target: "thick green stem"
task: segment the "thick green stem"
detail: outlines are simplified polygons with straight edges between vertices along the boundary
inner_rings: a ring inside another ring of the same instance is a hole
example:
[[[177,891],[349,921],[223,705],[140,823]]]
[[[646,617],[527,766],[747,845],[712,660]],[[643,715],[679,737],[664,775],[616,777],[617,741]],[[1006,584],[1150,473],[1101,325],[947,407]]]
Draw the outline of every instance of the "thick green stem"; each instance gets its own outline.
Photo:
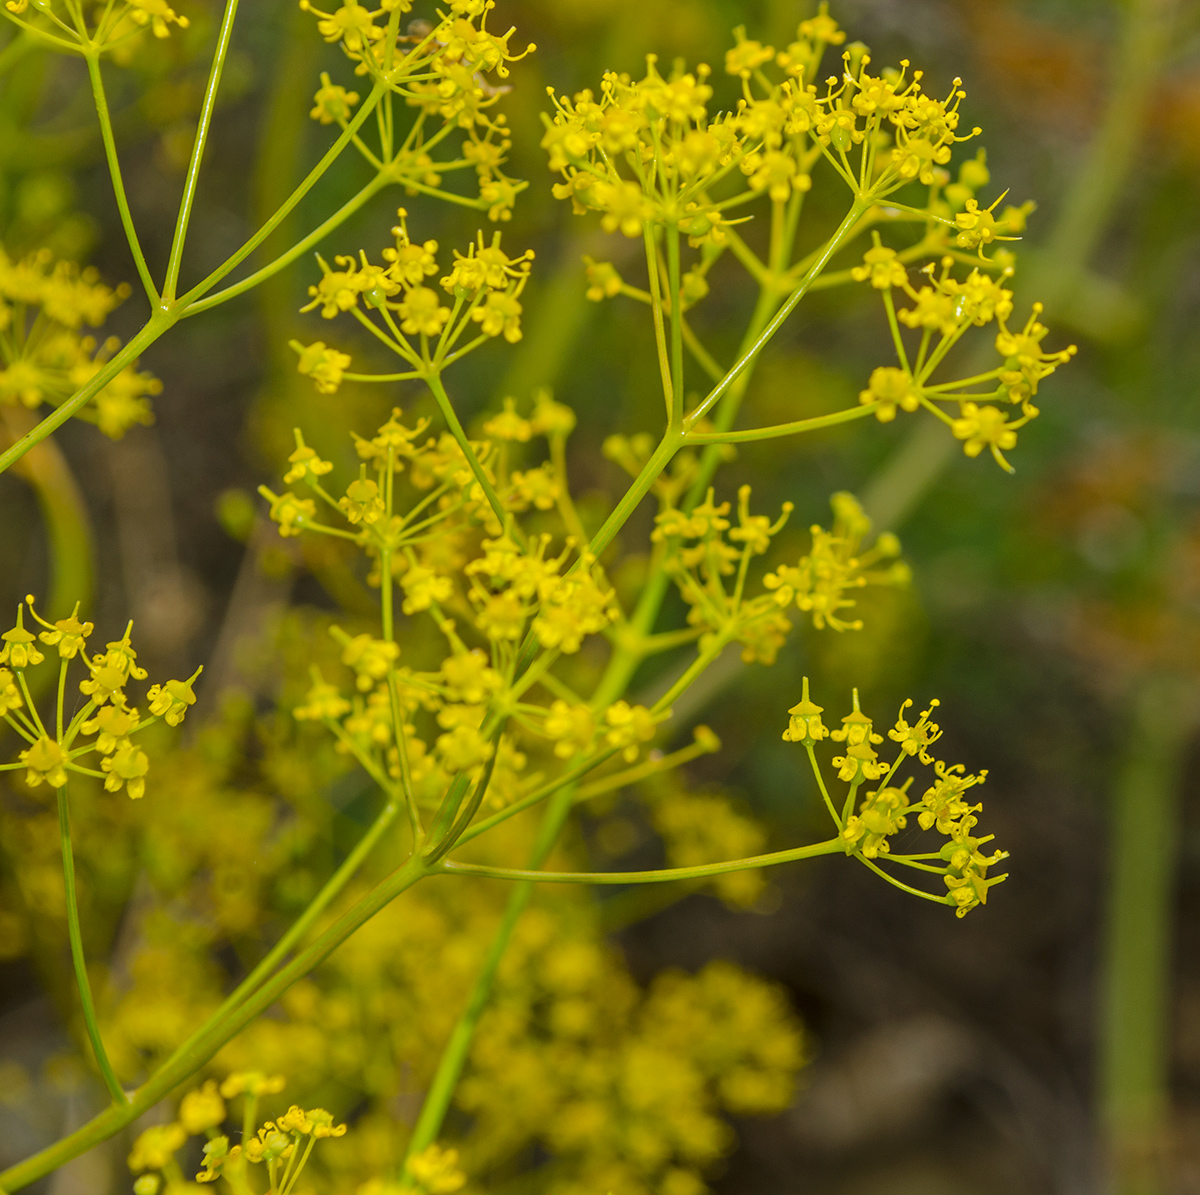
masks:
[[[237,1007],[211,1022],[131,1096],[125,1105],[114,1105],[63,1139],[0,1174],[0,1190],[12,1192],[31,1183],[117,1133],[192,1076],[218,1050],[277,1000],[289,987],[321,963],[357,929],[408,888],[429,873],[418,856],[414,856],[335,921],[318,938]]]
[[[1123,719],[1129,734],[1114,777],[1110,829],[1110,888],[1103,976],[1100,1057],[1100,1101],[1113,1177],[1112,1195],[1163,1195],[1170,1187],[1164,1165],[1169,1122],[1171,948],[1181,784],[1194,719],[1187,714],[1191,696],[1175,678],[1150,676],[1132,697],[1132,717]]]
[[[362,863],[395,819],[399,807],[393,800],[385,806],[369,829],[301,915],[289,928],[269,952],[230,994],[209,1020],[219,1020],[256,990],[297,943],[302,940],[324,911],[357,872]],[[169,1066],[179,1054],[187,1050],[193,1041],[189,1037],[164,1064]]]
[[[510,897],[500,925],[491,943],[464,1010],[456,1024],[444,1049],[408,1145],[406,1162],[436,1140],[465,1065],[477,1025],[491,995],[496,975],[517,924],[533,893],[533,883],[526,881],[519,884]],[[574,788],[568,787],[559,791],[552,800],[541,825],[529,864],[534,870],[544,862],[560,833],[573,804]]]
[[[233,254],[221,265],[178,300],[180,308],[188,308],[209,291],[261,245],[267,239],[324,175],[351,142],[355,134],[376,106],[386,86],[380,81],[365,99],[361,107],[339,137],[287,199],[257,231]]]
[[[332,231],[338,227],[392,181],[385,173],[375,177],[331,216],[285,252],[249,276],[214,294],[192,303],[183,314],[190,316],[200,313],[254,288],[264,281],[274,276],[318,244]]]
[[[87,1033],[93,1049],[95,1060],[116,1106],[127,1105],[129,1100],[114,1073],[104,1048],[97,1021],[85,961],[78,913],[73,852],[70,833],[70,821],[67,789],[65,785],[57,789],[57,797],[69,940],[74,971]]]
[[[176,321],[177,314],[156,311],[146,325],[93,376],[88,382],[0,455],[0,474],[5,471],[33,447],[44,440],[85,405],[126,366],[134,362],[145,347],[152,343]]]
[[[613,540],[682,445],[683,441],[682,434],[674,430],[668,430],[659,445],[613,511],[593,537],[589,545],[589,552],[598,557]]]

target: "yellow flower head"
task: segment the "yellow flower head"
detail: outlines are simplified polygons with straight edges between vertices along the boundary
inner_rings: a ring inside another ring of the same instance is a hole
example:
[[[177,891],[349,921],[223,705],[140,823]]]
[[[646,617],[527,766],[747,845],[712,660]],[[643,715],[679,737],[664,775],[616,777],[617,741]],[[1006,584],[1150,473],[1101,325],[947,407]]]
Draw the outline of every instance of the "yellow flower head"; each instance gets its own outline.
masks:
[[[224,1121],[226,1113],[224,1101],[218,1091],[216,1080],[208,1080],[200,1088],[190,1091],[182,1099],[179,1111],[179,1121],[190,1135],[197,1135],[218,1126]]]
[[[18,760],[27,767],[26,782],[30,787],[36,787],[44,782],[53,788],[59,788],[66,784],[67,778],[65,767],[67,756],[59,744],[55,741],[43,736],[27,749],[19,753]]]
[[[127,739],[117,745],[113,753],[101,760],[101,769],[107,773],[104,788],[110,792],[118,792],[124,786],[130,799],[139,799],[145,795],[145,776],[149,768],[149,760],[147,755]]]

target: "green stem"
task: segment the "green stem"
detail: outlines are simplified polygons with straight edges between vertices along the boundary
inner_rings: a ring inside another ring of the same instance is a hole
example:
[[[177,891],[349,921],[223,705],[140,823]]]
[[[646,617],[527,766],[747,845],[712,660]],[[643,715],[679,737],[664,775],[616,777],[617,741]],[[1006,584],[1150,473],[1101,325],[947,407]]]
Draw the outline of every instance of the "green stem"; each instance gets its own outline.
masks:
[[[723,431],[700,433],[686,433],[685,444],[717,444],[750,442],[792,435],[853,421],[875,413],[879,403],[871,403],[829,414],[767,427],[736,431]]]
[[[242,280],[216,293],[190,304],[185,314],[191,316],[214,307],[251,289],[278,273],[319,243],[389,183],[387,175],[378,175],[325,221],[284,253]],[[370,380],[378,381],[394,380],[396,376],[407,377],[419,375],[406,374],[402,375],[381,375]]]
[[[227,0],[219,31],[209,76],[197,124],[195,138],[185,180],[163,288],[163,297],[169,301],[174,299],[179,272],[197,187],[199,172],[229,46],[239,0]]]
[[[10,1193],[32,1182],[116,1134],[189,1078],[227,1042],[280,998],[289,987],[325,960],[337,947],[390,902],[429,873],[418,856],[412,857],[348,910],[293,959],[236,1008],[211,1021],[149,1079],[122,1105],[114,1105],[63,1139],[0,1174],[0,1190]]]
[[[485,472],[459,420],[438,374],[430,374],[426,380],[451,431],[502,528],[508,523],[508,515]],[[522,533],[512,524],[512,533],[520,544],[523,540]]]
[[[67,789],[65,785],[57,789],[57,797],[69,939],[74,971],[87,1032],[99,1070],[116,1106],[128,1105],[129,1100],[114,1073],[104,1048],[97,1021],[85,961],[77,905],[76,888]]]
[[[407,1147],[405,1163],[436,1140],[466,1062],[477,1025],[491,995],[496,975],[517,924],[531,897],[534,885],[530,882],[522,882],[511,895],[499,927],[491,943],[464,1010],[457,1021],[445,1047]],[[560,833],[573,804],[574,789],[569,787],[560,790],[551,802],[539,830],[529,864],[531,868],[539,867],[551,850]],[[442,863],[440,867],[447,870],[454,865]]]
[[[84,56],[86,61],[108,167],[121,220],[140,279],[152,307],[158,307],[160,298],[142,250],[126,195],[101,72],[99,57],[95,52],[85,52]]]
[[[1169,1189],[1163,1159],[1169,1127],[1171,946],[1181,785],[1193,721],[1186,713],[1189,695],[1173,677],[1149,676],[1133,696],[1124,755],[1115,771],[1110,828],[1110,890],[1103,966],[1099,1093],[1116,1195],[1159,1195]]]
[[[743,371],[757,358],[804,296],[815,279],[853,231],[869,205],[857,198],[846,216],[788,297],[764,329],[723,378],[688,417],[685,422],[689,427],[710,410]]]
[[[612,541],[682,445],[683,437],[681,432],[669,429],[656,449],[608,518],[593,537],[589,545],[589,553],[598,557]]]
[[[303,180],[272,215],[234,254],[178,300],[178,307],[188,308],[233,270],[265,241],[317,183],[351,142],[353,136],[377,104],[386,86],[381,80],[375,86],[345,130]]]
[[[576,883],[594,885],[616,885],[671,882],[681,880],[696,879],[771,866],[789,862],[844,852],[841,840],[836,838],[816,844],[720,863],[689,867],[630,872],[556,872],[499,868],[473,864],[449,862],[443,864],[441,869],[450,874],[476,875],[487,878],[549,883]]]
[[[394,801],[386,804],[371,826],[301,915],[289,928],[272,949],[228,996],[209,1020],[218,1020],[242,1003],[252,992],[256,990],[287,954],[305,935],[332,901],[344,888],[373,848],[395,819],[398,809]],[[170,1057],[164,1065],[168,1065],[192,1044],[192,1039],[188,1039]]]
[[[668,253],[668,280],[670,291],[672,405],[669,418],[672,426],[678,426],[683,417],[683,394],[684,378],[682,326],[683,319],[680,268],[679,229],[672,225],[665,229]]]
[[[0,474],[5,471],[33,447],[44,440],[68,419],[75,414],[127,365],[133,363],[145,347],[152,343],[176,321],[178,315],[157,310],[143,328],[98,371],[88,382],[0,455]]]

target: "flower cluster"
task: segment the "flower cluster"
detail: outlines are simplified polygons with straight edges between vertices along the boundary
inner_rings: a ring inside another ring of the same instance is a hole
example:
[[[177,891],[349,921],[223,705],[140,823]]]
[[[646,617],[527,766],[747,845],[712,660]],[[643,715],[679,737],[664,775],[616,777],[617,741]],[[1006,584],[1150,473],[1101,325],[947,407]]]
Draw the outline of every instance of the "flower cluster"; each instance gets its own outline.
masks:
[[[853,707],[837,729],[829,730],[822,721],[823,708],[811,701],[806,677],[800,702],[793,706],[783,740],[803,744],[846,853],[861,859],[870,868],[906,890],[954,907],[959,917],[987,901],[988,890],[1008,876],[988,876],[988,869],[1008,857],[1005,851],[984,854],[982,848],[994,838],[974,834],[982,804],[971,804],[966,794],[986,779],[987,771],[969,775],[962,764],[949,765],[934,758],[930,749],[942,733],[931,717],[939,702],[933,701],[911,724],[906,715],[913,702],[906,700],[888,736],[899,748],[894,762],[882,762],[875,747],[885,740],[874,729],[873,720],[861,710],[857,690],[853,694]],[[831,759],[839,780],[849,787],[840,810],[831,798],[813,747],[826,738],[844,745],[842,754]],[[941,875],[948,892],[943,896],[929,894],[900,883],[878,865],[883,859],[918,871]],[[891,842],[915,817],[921,831],[934,830],[948,840],[933,852],[895,852]],[[895,783],[901,766],[912,760],[933,768],[934,780],[917,801],[910,795],[911,777],[900,784]],[[875,786],[865,790],[855,810],[860,788],[868,784]]]
[[[846,595],[848,591],[871,585],[906,585],[912,574],[906,563],[896,559],[901,551],[898,539],[891,533],[880,534],[865,551],[862,546],[872,530],[872,524],[853,495],[841,491],[831,498],[834,520],[829,532],[814,524],[811,529],[813,547],[795,566],[782,565],[763,579],[778,607],[786,609],[793,605],[811,616],[815,628],[821,629],[826,626],[838,631],[862,629],[862,620],[847,621],[839,612],[854,608],[855,601]],[[885,560],[893,560],[886,568],[875,567]]]
[[[262,488],[282,536],[318,533],[356,543],[375,563],[372,584],[398,588],[397,603],[405,616],[429,618],[445,646],[437,666],[419,669],[405,664],[394,636],[332,631],[342,649],[340,661],[354,679],[349,692],[314,668],[311,688],[294,713],[299,720],[323,722],[338,735],[339,749],[370,764],[371,769],[411,785],[421,804],[435,804],[455,775],[487,776],[488,805],[501,807],[537,789],[544,775],[520,776],[531,755],[550,750],[558,761],[584,755],[599,763],[615,754],[632,763],[667,714],[619,700],[594,710],[581,700],[565,700],[563,685],[547,669],[540,678],[544,703],[531,702],[530,679],[514,672],[524,642],[545,651],[545,663],[573,656],[622,617],[615,596],[596,560],[567,536],[555,551],[551,533],[526,534],[517,516],[555,510],[572,512],[565,477],[552,460],[524,470],[513,468],[509,449],[538,435],[553,442],[570,430],[566,409],[544,395],[527,419],[511,404],[484,425],[484,439],[468,443],[482,474],[478,476],[453,436],[424,437],[426,423],[406,427],[398,408],[371,439],[355,438],[362,466],[340,497],[325,486],[331,467],[297,434],[285,481],[302,482],[314,498]],[[317,518],[317,502],[348,527],[336,526]],[[402,472],[412,490],[412,503],[402,514]],[[501,503],[502,525],[482,483]],[[468,268],[478,257],[463,257],[458,264]]]
[[[268,1077],[260,1072],[232,1073],[219,1085],[212,1079],[184,1095],[178,1107],[177,1120],[145,1129],[136,1139],[126,1162],[130,1170],[139,1176],[134,1185],[135,1195],[157,1195],[160,1190],[169,1191],[187,1186],[177,1155],[191,1137],[206,1136],[202,1152],[202,1170],[194,1177],[197,1183],[211,1183],[223,1178],[234,1190],[249,1191],[247,1165],[263,1164],[267,1172],[270,1191],[285,1195],[294,1188],[309,1159],[316,1141],[345,1136],[346,1124],[335,1124],[331,1113],[321,1108],[305,1110],[294,1104],[273,1120],[267,1120],[251,1135],[248,1130],[242,1142],[231,1147],[229,1137],[219,1131],[228,1117],[226,1101],[241,1096],[245,1102],[244,1124],[256,1124],[259,1099],[276,1094],[285,1086],[281,1076]]]
[[[511,344],[521,339],[521,295],[528,278],[533,251],[510,257],[502,250],[498,231],[487,244],[481,231],[464,255],[456,251],[450,271],[440,279],[441,290],[451,300],[449,306],[427,280],[438,272],[437,241],[413,242],[408,234],[405,209],[399,209],[400,223],[392,230],[396,243],[382,252],[382,264],[369,263],[363,251],[358,257],[336,256],[333,269],[321,258],[321,280],[308,288],[311,301],[302,311],[318,310],[325,320],[349,311],[412,368],[414,377],[450,365],[490,338],[502,337]],[[307,346],[291,342],[299,357],[299,371],[312,377],[319,391],[333,394],[346,374],[351,358],[319,341]],[[464,333],[477,325],[477,335],[460,346]],[[350,374],[354,380],[373,381],[372,375]],[[383,327],[373,321],[370,312],[376,313]]]
[[[130,292],[125,284],[113,289],[100,282],[95,269],[80,270],[68,261],[55,261],[49,250],[40,250],[17,262],[9,258],[0,246],[0,377],[0,405],[21,406],[33,411],[44,405],[56,406],[87,383],[98,373],[121,345],[114,336],[100,343],[82,331],[87,326],[97,329]],[[153,422],[149,397],[161,392],[161,382],[130,363],[103,386],[77,416],[97,425],[104,434],[119,440],[131,426]]]
[[[945,100],[924,93],[919,71],[907,77],[908,63],[879,77],[869,75],[870,56],[859,49],[846,52],[842,76],[829,78],[822,95],[814,82],[825,47],[843,43],[845,35],[823,9],[819,17],[801,22],[796,41],[780,53],[735,31],[736,45],[726,53],[725,70],[741,80],[743,94],[735,109],[709,118],[710,69],[703,65],[690,73],[679,63],[665,79],[651,55],[641,81],[611,71],[602,78],[599,96],[587,89],[571,98],[553,95],[555,108],[542,141],[552,171],[563,177],[554,194],[571,200],[576,212],[600,211],[604,229],[637,237],[645,224],[667,225],[686,233],[692,245],[723,246],[733,223],[725,213],[761,195],[784,206],[811,189],[813,167],[824,158],[858,195],[878,200],[914,180],[929,186],[960,140],[958,108],[964,94],[957,79]],[[980,240],[987,217],[978,215],[973,197],[962,214],[963,235]],[[717,196],[713,188],[739,180],[743,189]],[[861,146],[861,161],[855,166],[848,155]]]
[[[671,575],[689,608],[688,623],[699,630],[702,650],[733,641],[742,643],[744,661],[771,664],[792,625],[769,594],[747,597],[746,588],[751,561],[769,551],[772,538],[782,530],[793,508],[788,502],[775,522],[766,516],[749,514],[750,486],[742,486],[738,494],[738,523],[730,523],[730,503],[716,504],[711,488],[706,499],[687,513],[669,504],[658,514],[652,540],[664,544],[667,549],[661,566]]]
[[[873,247],[865,253],[862,265],[849,271],[856,281],[865,281],[883,294],[900,365],[876,367],[860,397],[860,403],[871,406],[880,422],[893,421],[898,410],[913,411],[923,407],[948,425],[968,456],[977,457],[986,447],[1003,469],[1012,470],[1003,453],[1017,445],[1017,431],[1040,414],[1033,401],[1040,383],[1075,354],[1075,346],[1047,353],[1040,345],[1049,330],[1038,320],[1043,307],[1037,303],[1020,332],[1008,327],[1013,310],[1012,291],[1004,285],[1015,271],[1013,265],[982,262],[960,281],[953,276],[954,255],[943,256],[939,274],[932,263],[923,269],[927,281],[918,289],[911,283],[900,253],[884,245],[876,231]],[[957,381],[933,382],[934,371],[969,329],[995,323],[998,329],[994,345],[1002,360],[997,367]],[[916,355],[911,357],[900,332],[899,324],[921,333]],[[978,226],[975,201],[970,198],[956,220]],[[998,227],[1023,226],[1024,213],[1012,208]],[[962,231],[957,237],[960,246],[976,248],[994,238],[993,232],[968,244]],[[912,304],[896,312],[892,290],[900,290]],[[996,402],[1020,408],[1020,416],[1012,419]],[[940,404],[956,404],[957,415],[945,412]]]
[[[443,173],[465,169],[474,169],[479,185],[479,203],[493,221],[510,219],[513,203],[525,184],[507,176],[502,169],[510,144],[505,117],[490,112],[506,92],[510,65],[535,49],[532,43],[519,53],[510,47],[514,29],[498,35],[487,28],[487,19],[495,0],[455,0],[432,21],[413,22],[402,32],[399,19],[411,3],[385,3],[373,10],[353,0],[330,12],[301,0],[301,8],[317,17],[317,29],[326,42],[339,45],[358,74],[385,88],[383,103],[390,114],[394,97],[420,112],[409,136],[393,151],[389,143],[382,146],[390,174],[410,191],[438,194]],[[322,74],[311,114],[319,123],[347,127],[360,96]],[[454,127],[464,132],[461,158],[435,161],[430,153]],[[382,162],[369,156],[377,169]]]
[[[191,688],[201,669],[186,681],[173,680],[151,686],[145,695],[148,711],[144,717],[128,701],[126,687],[130,681],[147,678],[130,641],[131,622],[122,638],[89,655],[86,644],[94,625],[78,619],[78,604],[71,616],[50,623],[37,614],[31,595],[17,609],[16,625],[0,636],[0,714],[27,744],[14,763],[0,765],[0,770],[25,770],[25,780],[30,789],[44,784],[56,789],[66,786],[70,772],[102,779],[107,792],[125,791],[133,799],[144,796],[149,759],[133,737],[159,719],[177,727],[196,698]],[[38,644],[51,649],[61,668],[55,719],[42,720],[26,680],[26,671],[45,663],[49,655]],[[78,657],[89,673],[77,686],[86,701],[68,721],[65,715],[66,676],[71,662]],[[80,762],[93,752],[99,757],[99,770]],[[37,633],[24,625],[26,607],[35,625],[45,628]],[[81,736],[94,736],[89,743]]]
[[[86,26],[84,6],[62,0],[59,16],[57,0],[6,0],[5,8],[17,24],[30,27],[41,41],[72,47],[86,45],[95,51],[110,53],[120,61],[126,61],[143,34],[149,33],[159,40],[170,37],[173,26],[181,31],[187,29],[191,23],[186,16],[176,12],[165,0],[126,0],[98,7],[94,14],[96,23],[90,28]]]

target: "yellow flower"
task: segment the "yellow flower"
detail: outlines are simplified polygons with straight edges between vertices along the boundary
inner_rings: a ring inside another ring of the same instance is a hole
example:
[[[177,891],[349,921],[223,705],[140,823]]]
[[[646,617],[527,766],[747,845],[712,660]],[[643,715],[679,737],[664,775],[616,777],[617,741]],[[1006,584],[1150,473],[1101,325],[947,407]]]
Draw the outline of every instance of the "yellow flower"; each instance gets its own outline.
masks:
[[[449,599],[453,593],[453,581],[448,577],[439,575],[432,569],[419,565],[411,565],[401,578],[401,585],[406,595],[402,608],[407,615],[428,609],[435,603],[441,604]]]
[[[355,671],[357,675],[356,685],[360,691],[368,691],[378,682],[385,678],[400,655],[400,647],[394,642],[376,639],[365,632],[343,642],[342,662]]]
[[[802,683],[802,696],[800,702],[789,709],[790,721],[782,736],[785,741],[811,743],[825,738],[829,732],[821,720],[822,707],[815,705],[809,698],[809,679],[804,677]]]
[[[745,27],[739,26],[733,31],[736,42],[735,46],[725,53],[725,68],[727,73],[746,79],[757,69],[775,58],[775,50],[770,46],[764,46],[761,42],[745,39]]]
[[[174,24],[181,29],[187,29],[190,23],[187,17],[178,14],[163,0],[130,0],[130,17],[138,24],[143,26],[150,25],[155,38],[167,38],[170,32],[169,25]]]
[[[472,314],[472,319],[480,323],[482,333],[494,337],[502,334],[508,343],[515,343],[522,338],[520,323],[522,307],[515,294],[494,292],[488,294],[483,304],[475,308]]]
[[[907,698],[902,705],[896,724],[888,733],[888,737],[900,744],[902,751],[911,756],[917,756],[921,762],[928,765],[933,761],[927,750],[942,735],[939,726],[929,720],[931,713],[940,704],[936,699],[932,700],[929,708],[921,712],[917,722],[910,726],[903,714],[914,703]]]
[[[130,740],[126,739],[117,746],[113,754],[104,758],[101,762],[101,769],[108,774],[104,786],[107,792],[118,792],[124,784],[128,795],[132,799],[139,799],[144,795],[145,787],[144,777],[149,768],[149,760],[146,754],[134,745]]]
[[[610,728],[606,734],[605,741],[611,747],[623,750],[625,760],[631,762],[638,756],[639,744],[652,740],[657,732],[657,721],[649,709],[640,705],[631,706],[622,700],[610,706],[605,713],[605,721]]]
[[[877,403],[876,416],[881,423],[893,420],[898,406],[906,411],[915,411],[920,405],[920,389],[906,371],[895,367],[878,367],[872,373],[867,388],[859,393],[860,404]]]
[[[254,1097],[277,1094],[283,1090],[287,1082],[283,1075],[270,1076],[257,1071],[231,1073],[220,1085],[220,1094],[227,1100],[242,1094],[247,1094]]]
[[[554,700],[546,714],[543,730],[547,737],[555,741],[554,754],[560,758],[566,759],[590,747],[596,733],[595,720],[590,709],[584,705],[572,705],[562,700]]]
[[[473,705],[479,705],[503,686],[503,677],[490,666],[487,657],[479,648],[450,656],[443,662],[441,670],[450,699]]]
[[[383,37],[383,31],[373,25],[374,14],[355,0],[349,0],[331,14],[324,13],[306,0],[301,0],[300,7],[305,11],[312,12],[318,16],[318,29],[325,41],[331,43],[342,42],[347,52],[352,55],[359,55],[373,42]]]
[[[92,633],[94,626],[91,622],[82,622],[78,619],[79,603],[77,602],[72,615],[65,619],[59,620],[52,624],[45,621],[35,612],[33,595],[27,595],[26,601],[33,617],[47,629],[39,633],[39,638],[46,646],[56,646],[60,659],[73,659],[84,645],[87,637]]]
[[[324,681],[318,669],[314,666],[312,670],[313,683],[306,696],[304,704],[294,709],[293,714],[297,720],[318,720],[339,718],[350,710],[350,704],[340,693],[337,687]]]
[[[581,568],[568,577],[546,577],[539,588],[540,602],[533,629],[542,646],[570,653],[578,651],[585,636],[601,632],[618,614],[612,591],[605,591],[589,573]]]
[[[316,506],[312,499],[298,497],[289,491],[279,496],[271,495],[268,490],[267,495],[271,501],[269,517],[279,524],[279,533],[281,537],[295,537],[300,535],[301,531],[316,515]]]
[[[896,251],[882,245],[875,233],[876,244],[864,254],[864,265],[851,270],[852,277],[858,281],[870,281],[872,287],[881,290],[903,285],[907,277],[905,267],[898,259]]]
[[[153,1126],[143,1131],[135,1141],[131,1152],[126,1159],[129,1167],[134,1173],[146,1170],[161,1170],[173,1161],[174,1153],[183,1146],[187,1139],[187,1132],[181,1124],[175,1122],[164,1125]]]
[[[490,439],[513,442],[526,442],[533,436],[533,427],[530,421],[523,418],[515,412],[515,399],[508,397],[503,400],[503,412],[486,421],[482,430]]]
[[[861,804],[859,814],[849,818],[840,836],[848,853],[857,848],[865,858],[873,859],[890,851],[887,838],[905,827],[907,823],[904,813],[907,807],[907,797],[903,789],[883,788],[868,794]]]
[[[163,716],[168,725],[177,726],[183,721],[189,707],[195,703],[196,698],[192,690],[192,685],[202,670],[202,665],[187,681],[169,680],[163,686],[155,685],[150,688],[146,695],[150,711],[154,715]]]
[[[1017,433],[1008,423],[1006,414],[991,404],[980,407],[972,402],[964,402],[961,417],[953,421],[952,430],[955,437],[964,441],[964,453],[971,457],[977,457],[985,448],[990,448],[995,460],[1007,471],[1013,471],[1003,455],[1003,451],[1012,449],[1017,443]]]
[[[0,636],[5,645],[0,652],[0,665],[8,664],[12,669],[19,670],[42,663],[45,657],[43,653],[36,647],[36,636],[23,627],[23,605],[18,604],[17,625]]]
[[[298,372],[304,375],[312,377],[315,387],[320,393],[331,394],[336,392],[351,361],[351,356],[328,347],[320,340],[306,347],[302,346],[296,341],[292,341],[289,345],[299,353]]]
[[[356,525],[360,523],[370,526],[376,523],[386,512],[386,506],[380,495],[377,483],[364,475],[352,482],[347,488],[345,496],[338,500],[338,505],[350,523]]]
[[[398,309],[401,319],[401,328],[405,333],[427,336],[438,336],[451,314],[449,309],[440,305],[440,301],[435,291],[425,286],[414,286],[408,291],[404,300],[400,302]]]
[[[332,471],[333,467],[331,462],[321,459],[315,450],[305,444],[300,429],[296,427],[294,434],[297,447],[288,457],[288,463],[292,466],[285,474],[283,479],[285,484],[291,484],[301,480],[318,478]]]
[[[467,1177],[458,1166],[458,1150],[444,1149],[436,1144],[432,1144],[411,1158],[407,1164],[407,1174],[425,1195],[450,1195],[465,1185]]]
[[[438,737],[436,745],[444,767],[449,772],[455,772],[469,770],[491,758],[494,750],[493,744],[482,736],[479,730],[466,725],[459,725],[449,732]]]
[[[43,735],[31,747],[19,753],[18,760],[27,767],[26,782],[30,787],[36,787],[44,782],[54,788],[59,788],[66,784],[67,778],[65,767],[67,756],[59,744]]]
[[[189,1135],[197,1135],[218,1126],[224,1121],[226,1113],[225,1104],[217,1089],[217,1081],[209,1079],[199,1088],[188,1092],[181,1101],[179,1112],[179,1120]]]
[[[104,705],[97,712],[96,717],[83,723],[81,728],[84,734],[97,734],[95,748],[103,755],[111,754],[121,742],[125,741],[138,722],[138,709],[124,709],[114,705]]]
[[[0,717],[21,708],[24,703],[12,672],[6,668],[0,667]]]
[[[341,124],[349,119],[352,107],[358,103],[360,97],[357,93],[333,84],[327,71],[320,74],[321,86],[314,96],[314,106],[309,116],[325,125],[337,122]]]

